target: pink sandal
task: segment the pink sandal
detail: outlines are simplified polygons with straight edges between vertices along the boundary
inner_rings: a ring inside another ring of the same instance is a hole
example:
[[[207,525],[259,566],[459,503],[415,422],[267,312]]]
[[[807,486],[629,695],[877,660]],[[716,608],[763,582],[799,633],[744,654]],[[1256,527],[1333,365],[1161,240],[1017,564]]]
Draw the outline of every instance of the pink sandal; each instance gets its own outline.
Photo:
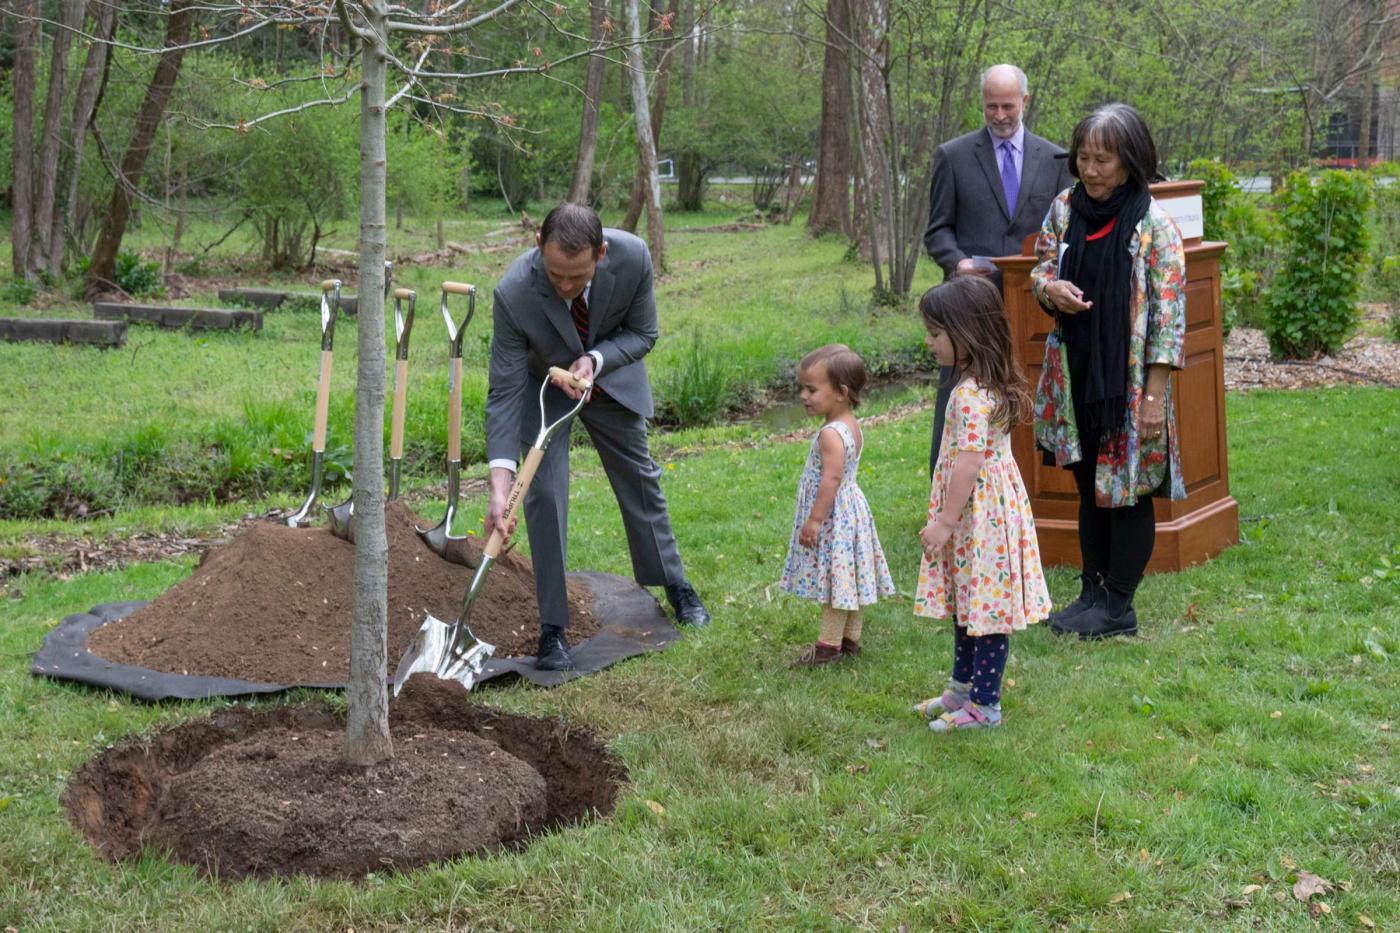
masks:
[[[929,722],[929,729],[936,732],[948,732],[969,729],[991,728],[999,726],[1002,718],[1000,712],[990,707],[984,707],[969,701],[961,708],[953,712],[949,712]]]
[[[927,699],[915,705],[912,709],[926,720],[934,720],[946,713],[951,713],[960,710],[971,701],[966,694],[956,693],[950,690],[945,690],[940,696]]]

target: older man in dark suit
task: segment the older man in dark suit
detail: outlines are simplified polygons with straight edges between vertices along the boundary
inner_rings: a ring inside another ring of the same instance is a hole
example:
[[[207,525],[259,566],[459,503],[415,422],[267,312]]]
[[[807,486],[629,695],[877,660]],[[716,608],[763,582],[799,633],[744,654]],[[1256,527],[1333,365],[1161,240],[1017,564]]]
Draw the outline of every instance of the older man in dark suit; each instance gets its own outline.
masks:
[[[637,582],[663,586],[679,622],[694,625],[708,624],[710,616],[686,578],[659,482],[660,470],[649,454],[646,419],[653,414],[653,401],[643,357],[652,349],[658,334],[651,256],[642,240],[621,230],[605,229],[591,208],[565,203],[553,209],[541,224],[536,247],[513,262],[494,291],[489,383],[484,417],[491,479],[486,533],[500,523],[521,450],[533,441],[539,429],[539,410],[534,400],[550,366],[558,366],[595,385],[594,395],[579,415],[599,455],[620,507]],[[565,634],[569,619],[565,585],[568,503],[568,436],[566,431],[551,442],[523,504],[542,624],[536,665],[545,670],[571,669]],[[561,393],[548,393],[546,418],[552,422],[570,407]],[[569,386],[560,385],[571,399],[580,394]]]
[[[986,126],[942,144],[936,152],[930,198],[930,220],[923,240],[930,256],[942,267],[946,278],[955,274],[985,274],[999,281],[999,274],[983,258],[1020,253],[1022,239],[1039,229],[1053,197],[1073,183],[1062,148],[1024,129],[1023,116],[1028,97],[1027,76],[1015,65],[1001,64],[985,70],[981,79]],[[933,470],[941,440],[945,408],[956,378],[953,367],[941,368],[929,471]]]

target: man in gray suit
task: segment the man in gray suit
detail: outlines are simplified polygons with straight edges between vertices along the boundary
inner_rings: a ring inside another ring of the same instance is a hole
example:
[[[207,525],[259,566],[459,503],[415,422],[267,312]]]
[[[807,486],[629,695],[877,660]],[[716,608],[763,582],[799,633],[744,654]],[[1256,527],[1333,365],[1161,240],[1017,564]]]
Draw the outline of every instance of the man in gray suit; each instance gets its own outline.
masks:
[[[485,424],[490,473],[490,499],[486,521],[487,535],[500,523],[521,450],[534,440],[540,427],[536,398],[549,366],[558,366],[595,385],[593,396],[578,415],[596,448],[621,510],[635,577],[641,585],[663,585],[678,621],[695,626],[707,624],[711,618],[685,576],[659,480],[660,470],[649,454],[646,419],[653,414],[653,401],[643,357],[652,349],[658,334],[651,257],[643,240],[621,230],[605,229],[589,207],[565,202],[546,215],[537,237],[537,247],[516,259],[496,286]],[[536,666],[548,670],[572,669],[565,636],[569,618],[565,586],[569,477],[568,430],[552,439],[523,503],[542,625]],[[552,422],[569,409],[580,393],[563,384],[564,393],[547,392],[546,419]]]
[[[1056,194],[1073,184],[1063,149],[1026,130],[1022,120],[1028,97],[1027,76],[1015,65],[1001,64],[985,70],[981,79],[986,126],[942,144],[936,152],[930,198],[930,217],[924,240],[929,255],[941,266],[947,278],[957,274],[986,274],[1000,285],[1000,275],[984,257],[1020,254],[1022,239],[1039,229]],[[941,440],[946,405],[957,378],[953,367],[941,368],[929,465],[932,472]]]

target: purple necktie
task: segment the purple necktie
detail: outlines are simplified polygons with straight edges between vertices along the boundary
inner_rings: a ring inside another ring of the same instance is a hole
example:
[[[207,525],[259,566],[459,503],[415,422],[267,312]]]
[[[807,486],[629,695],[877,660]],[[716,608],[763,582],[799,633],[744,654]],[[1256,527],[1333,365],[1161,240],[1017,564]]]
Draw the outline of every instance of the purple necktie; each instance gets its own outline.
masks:
[[[1016,211],[1016,207],[1019,190],[1019,178],[1016,168],[1012,144],[1008,139],[999,145],[1002,151],[1001,170],[1001,177],[1006,201],[1008,217],[1013,217]]]

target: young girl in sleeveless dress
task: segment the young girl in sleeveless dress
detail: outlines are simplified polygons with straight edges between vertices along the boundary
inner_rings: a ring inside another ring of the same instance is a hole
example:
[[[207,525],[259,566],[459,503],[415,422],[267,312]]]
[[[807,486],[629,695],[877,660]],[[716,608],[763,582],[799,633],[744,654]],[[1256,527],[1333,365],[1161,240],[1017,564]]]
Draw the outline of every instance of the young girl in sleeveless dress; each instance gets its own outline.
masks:
[[[865,607],[896,592],[876,531],[872,513],[856,479],[864,438],[853,412],[868,377],[860,356],[842,344],[829,344],[810,353],[799,363],[798,376],[801,398],[807,413],[821,419],[823,426],[813,439],[799,485],[790,548],[779,586],[794,595],[816,601],[822,607],[817,641],[807,647],[796,662],[797,666],[815,666],[858,655]]]
[[[935,732],[991,727],[1001,724],[1000,691],[1011,633],[1047,617],[1052,608],[1045,583],[1029,499],[1013,456],[1009,433],[1013,424],[1030,419],[1032,403],[1024,374],[1013,356],[1010,332],[998,289],[980,277],[963,275],[930,290],[919,301],[927,332],[926,344],[940,365],[957,367],[960,377],[947,406],[944,432],[932,482],[927,524],[920,533],[923,551],[913,610],[917,616],[953,619],[954,651],[952,674],[943,693],[915,705]]]

